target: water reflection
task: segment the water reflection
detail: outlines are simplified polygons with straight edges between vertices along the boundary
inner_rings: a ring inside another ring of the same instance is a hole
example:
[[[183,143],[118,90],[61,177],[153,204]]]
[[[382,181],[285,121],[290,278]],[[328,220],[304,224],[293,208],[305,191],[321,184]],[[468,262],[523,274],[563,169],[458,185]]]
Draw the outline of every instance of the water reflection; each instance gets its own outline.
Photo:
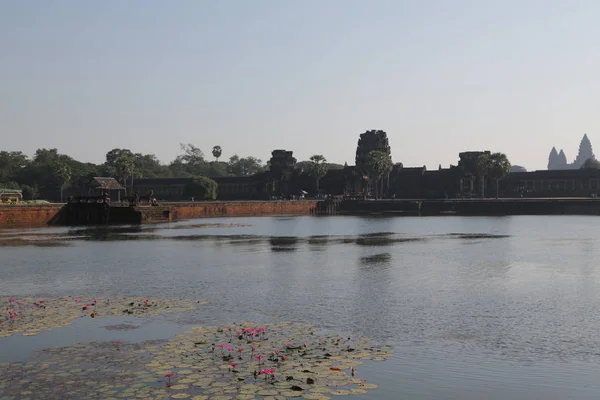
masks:
[[[309,246],[310,251],[323,251],[329,246],[330,242],[330,237],[327,235],[314,235],[309,237],[307,241]]]
[[[390,252],[374,254],[359,257],[357,273],[353,277],[353,306],[349,311],[354,325],[361,326],[368,326],[372,329],[377,330],[381,336],[387,336],[391,334],[388,323],[395,308],[395,300],[396,296],[392,287],[396,279],[393,266],[393,257]]]
[[[498,239],[507,238],[511,235],[502,234],[480,233],[450,233],[448,234],[443,234],[438,236],[453,238],[454,239],[466,240],[489,239]]]
[[[303,225],[290,218],[279,221],[287,227],[280,227],[271,231],[287,233],[282,235],[276,234],[263,235],[252,233],[240,233],[240,228],[250,224],[198,224],[175,226],[167,226],[162,230],[155,226],[109,226],[68,229],[53,233],[33,232],[18,233],[13,231],[0,235],[0,246],[67,246],[73,241],[98,241],[102,242],[143,241],[159,241],[164,240],[188,242],[193,241],[212,241],[218,246],[259,245],[264,241],[269,241],[276,252],[290,250],[300,243],[308,243],[310,250],[321,250],[328,246],[340,244],[354,244],[366,247],[385,247],[397,244],[448,239],[457,239],[466,244],[477,244],[484,240],[509,238],[509,235],[485,233],[453,233],[412,235],[390,231],[380,232],[365,232],[357,235],[349,234],[334,235],[328,234],[290,235],[292,231],[304,229]],[[216,233],[226,231],[225,227],[230,227],[231,233]],[[322,225],[321,219],[314,219]],[[185,231],[184,235],[178,231]]]
[[[289,237],[273,237],[269,238],[269,242],[271,247],[271,252],[292,252],[297,250],[298,238],[291,236]]]
[[[136,240],[141,238],[137,236],[143,232],[152,232],[155,228],[150,226],[134,225],[129,226],[102,226],[82,228],[70,228],[67,232],[68,236],[84,238],[94,240],[121,240],[125,239]],[[131,237],[127,239],[126,235],[131,235]]]
[[[392,258],[391,254],[386,252],[387,253],[381,253],[373,255],[361,257],[360,260],[362,265],[368,266],[375,265],[375,266],[385,264],[390,264]]]
[[[20,238],[9,238],[7,239],[3,238],[0,242],[0,247],[21,247],[25,246],[44,247],[70,247],[71,243],[64,241],[43,239],[31,240]]]
[[[250,236],[246,236],[242,237],[238,236],[233,238],[229,237],[223,238],[229,246],[237,247],[240,246],[249,247],[262,245],[266,239],[262,237]]]
[[[355,244],[362,246],[387,246],[392,245],[398,243],[420,241],[425,240],[424,236],[420,238],[416,237],[405,237],[395,234],[392,232],[381,232],[377,233],[373,233],[365,234],[361,235],[355,239]]]

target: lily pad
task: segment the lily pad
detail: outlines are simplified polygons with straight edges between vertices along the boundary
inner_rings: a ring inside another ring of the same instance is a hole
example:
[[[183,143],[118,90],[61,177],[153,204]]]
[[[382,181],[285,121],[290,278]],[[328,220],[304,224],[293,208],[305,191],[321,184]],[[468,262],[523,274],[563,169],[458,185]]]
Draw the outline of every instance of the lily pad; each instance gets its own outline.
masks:
[[[246,323],[217,327],[197,326],[168,340],[158,340],[136,343],[88,342],[67,347],[51,348],[36,352],[34,362],[0,364],[0,382],[12,382],[2,387],[7,396],[28,398],[22,394],[28,390],[42,398],[141,398],[237,399],[241,400],[259,398],[283,399],[288,398],[327,399],[331,396],[362,394],[379,386],[350,375],[350,369],[362,359],[384,358],[391,353],[391,347],[383,347],[366,339],[343,335],[318,335],[315,328],[309,325],[286,322],[261,326]]]
[[[26,332],[23,336],[32,336],[43,330],[49,330],[68,325],[74,320],[81,317],[97,318],[110,316],[129,315],[138,317],[155,316],[168,312],[181,312],[195,309],[199,303],[192,300],[177,299],[136,298],[122,297],[100,298],[72,297],[64,297],[44,299],[0,297],[0,337],[10,336],[15,333]],[[105,327],[111,330],[133,329],[130,324],[126,327],[117,325]]]

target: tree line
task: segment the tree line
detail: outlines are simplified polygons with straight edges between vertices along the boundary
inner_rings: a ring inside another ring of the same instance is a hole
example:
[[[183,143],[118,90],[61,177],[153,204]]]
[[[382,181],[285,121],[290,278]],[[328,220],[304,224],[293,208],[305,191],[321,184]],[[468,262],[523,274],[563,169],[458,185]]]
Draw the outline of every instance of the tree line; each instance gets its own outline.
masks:
[[[481,197],[485,197],[485,179],[489,178],[493,180],[495,184],[496,194],[497,199],[499,196],[499,181],[508,175],[511,171],[511,164],[506,155],[498,152],[499,153],[483,153],[479,154],[475,153],[470,153],[466,155],[459,160],[458,167],[462,172],[463,175],[470,178],[479,180],[479,188]]]
[[[132,188],[135,180],[143,178],[198,178],[231,176],[236,177],[250,176],[268,170],[269,164],[254,156],[241,157],[235,154],[226,161],[221,160],[222,146],[214,146],[211,151],[212,158],[207,157],[200,148],[192,144],[180,144],[181,152],[174,160],[167,164],[162,164],[154,154],[135,153],[129,149],[116,148],[106,153],[104,162],[100,164],[79,161],[68,155],[60,153],[57,149],[38,149],[31,158],[19,151],[0,151],[0,188],[21,189],[26,200],[44,199],[62,199],[64,190],[70,187],[83,187],[95,176],[113,177],[127,188]],[[309,174],[319,180],[330,169],[342,169],[343,165],[327,163],[324,156],[312,156],[310,161],[297,162],[296,168],[302,173]]]
[[[59,153],[58,149],[38,149],[31,158],[19,151],[0,151],[0,188],[21,189],[25,199],[59,199],[64,189],[73,186],[84,186],[94,176],[106,176],[115,178],[127,187],[131,187],[133,180],[143,178],[175,178],[237,176],[248,176],[265,171],[268,165],[256,157],[231,156],[228,161],[221,161],[222,148],[216,145],[211,152],[215,160],[207,159],[201,149],[191,144],[181,144],[181,154],[168,164],[162,164],[154,154],[135,153],[128,149],[114,149],[107,152],[103,163],[99,164],[79,161],[68,155]]]

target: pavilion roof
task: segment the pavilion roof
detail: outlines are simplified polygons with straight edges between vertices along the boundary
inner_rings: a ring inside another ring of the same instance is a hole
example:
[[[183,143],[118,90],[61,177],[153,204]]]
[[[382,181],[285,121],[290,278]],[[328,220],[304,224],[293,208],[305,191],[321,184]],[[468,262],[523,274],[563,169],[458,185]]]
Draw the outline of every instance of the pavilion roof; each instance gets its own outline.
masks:
[[[124,190],[124,187],[118,183],[116,179],[111,177],[95,177],[88,183],[87,187],[103,190]]]
[[[0,194],[22,194],[22,190],[16,189],[10,189],[0,188]]]

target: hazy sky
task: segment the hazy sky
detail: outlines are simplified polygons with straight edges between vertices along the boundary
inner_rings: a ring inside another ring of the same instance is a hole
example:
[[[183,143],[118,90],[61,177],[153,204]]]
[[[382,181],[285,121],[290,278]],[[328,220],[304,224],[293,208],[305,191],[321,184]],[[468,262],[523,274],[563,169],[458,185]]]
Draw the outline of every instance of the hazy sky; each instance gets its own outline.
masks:
[[[101,162],[109,149],[119,147],[156,155],[165,163],[179,154],[179,142],[196,144],[209,156],[213,145],[222,145],[224,157],[253,155],[267,161],[273,148],[291,149],[300,161],[314,154],[324,154],[329,161],[352,164],[359,133],[369,129],[382,129],[388,132],[394,162],[431,168],[456,162],[460,151],[486,149],[505,152],[513,163],[532,169],[545,169],[550,147],[564,148],[570,162],[575,158],[579,140],[585,132],[600,150],[600,1],[596,0],[387,0],[160,0],[51,0],[0,0],[0,149],[33,152],[40,147],[54,148],[81,160]]]

